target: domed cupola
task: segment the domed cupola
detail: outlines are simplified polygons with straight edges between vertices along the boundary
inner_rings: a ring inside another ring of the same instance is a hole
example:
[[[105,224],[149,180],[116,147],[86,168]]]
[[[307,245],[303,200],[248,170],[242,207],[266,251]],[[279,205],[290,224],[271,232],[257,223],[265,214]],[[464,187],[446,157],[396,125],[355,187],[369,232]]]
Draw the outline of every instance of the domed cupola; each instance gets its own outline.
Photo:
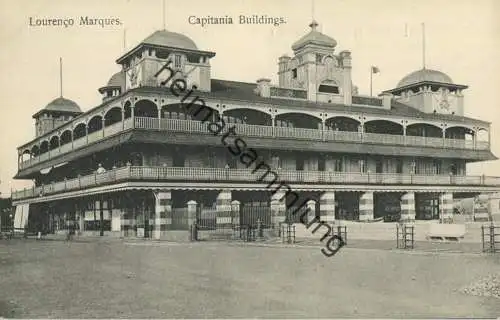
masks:
[[[462,90],[468,87],[464,85],[455,84],[450,76],[440,71],[426,68],[422,68],[408,74],[399,81],[395,89],[385,91],[394,95],[396,100],[409,105],[423,112],[430,113],[452,114],[463,116],[464,112],[463,107],[463,97]]]
[[[164,83],[166,80],[171,81],[181,77],[186,80],[189,88],[195,85],[199,90],[206,91],[210,91],[210,66],[209,59],[215,56],[214,52],[205,51],[199,50],[194,41],[187,36],[182,34],[166,30],[158,30],[147,37],[131,50],[115,61],[122,66],[124,73],[124,79],[125,87],[122,92],[134,88],[147,86],[152,87],[160,86],[160,84],[169,85],[169,83]],[[172,78],[169,69],[174,70],[175,74]],[[168,69],[164,67],[169,62]]]
[[[197,51],[198,49],[194,41],[188,37],[182,34],[168,31],[166,30],[159,30],[156,31],[141,42],[143,44],[156,46],[160,46],[176,48]]]
[[[292,50],[295,52],[299,51],[307,46],[315,46],[320,47],[325,49],[329,49],[333,51],[337,44],[336,40],[318,31],[317,28],[320,25],[314,20],[308,25],[312,30],[292,45]]]
[[[453,85],[453,81],[449,76],[444,73],[440,71],[429,69],[420,69],[409,74],[399,81],[397,88],[401,88],[411,86],[425,82],[430,83],[438,83],[442,84]]]
[[[82,112],[78,104],[71,100],[65,98],[61,96],[61,97],[55,99],[48,104],[42,109],[33,115],[33,118],[36,120],[35,124],[36,128],[36,135],[37,137],[46,133],[62,125],[76,116],[82,113]]]
[[[125,73],[122,71],[115,73],[109,80],[106,86],[99,88],[98,90],[102,95],[103,93],[103,101],[106,101],[110,99],[118,96],[124,92],[125,90]]]

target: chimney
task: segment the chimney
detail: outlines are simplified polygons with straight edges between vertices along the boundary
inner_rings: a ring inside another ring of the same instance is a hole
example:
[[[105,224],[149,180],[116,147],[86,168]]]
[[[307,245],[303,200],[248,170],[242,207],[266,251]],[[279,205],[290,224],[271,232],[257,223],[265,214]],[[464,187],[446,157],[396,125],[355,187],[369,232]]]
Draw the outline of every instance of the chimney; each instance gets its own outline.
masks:
[[[261,78],[256,81],[257,83],[257,93],[262,97],[270,97],[270,85],[271,79]]]

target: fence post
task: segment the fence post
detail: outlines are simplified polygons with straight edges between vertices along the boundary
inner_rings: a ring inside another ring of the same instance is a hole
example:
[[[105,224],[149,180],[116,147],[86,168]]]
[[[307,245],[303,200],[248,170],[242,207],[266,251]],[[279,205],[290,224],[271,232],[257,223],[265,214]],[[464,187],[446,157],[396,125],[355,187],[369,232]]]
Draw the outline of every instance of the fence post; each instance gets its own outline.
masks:
[[[490,249],[491,253],[495,253],[496,252],[495,243],[495,227],[492,223],[490,226]]]
[[[187,220],[189,228],[190,236],[190,241],[196,241],[198,240],[197,229],[196,220],[197,206],[197,202],[193,200],[191,200],[187,202]]]
[[[484,225],[482,225],[481,228],[481,232],[482,248],[482,252],[485,252],[485,240]]]

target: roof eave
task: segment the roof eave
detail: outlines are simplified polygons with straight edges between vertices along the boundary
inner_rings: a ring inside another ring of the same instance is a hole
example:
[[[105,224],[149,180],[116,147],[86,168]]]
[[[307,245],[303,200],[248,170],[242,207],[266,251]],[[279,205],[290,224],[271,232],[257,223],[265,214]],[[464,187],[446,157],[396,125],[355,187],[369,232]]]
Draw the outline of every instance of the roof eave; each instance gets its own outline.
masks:
[[[439,85],[448,87],[452,87],[458,89],[466,89],[469,87],[466,85],[454,84],[446,83],[431,81],[422,81],[415,83],[401,87],[399,87],[388,90],[383,91],[383,93],[389,93],[394,94],[394,93],[403,91],[410,88],[426,84],[431,85]]]
[[[116,62],[117,64],[121,64],[126,61],[128,57],[132,55],[136,52],[143,47],[146,47],[156,49],[168,49],[177,51],[181,52],[192,53],[203,54],[207,55],[211,58],[215,56],[216,54],[215,52],[199,50],[186,49],[167,46],[149,44],[147,43],[141,43],[134,47],[134,48],[117,59]]]

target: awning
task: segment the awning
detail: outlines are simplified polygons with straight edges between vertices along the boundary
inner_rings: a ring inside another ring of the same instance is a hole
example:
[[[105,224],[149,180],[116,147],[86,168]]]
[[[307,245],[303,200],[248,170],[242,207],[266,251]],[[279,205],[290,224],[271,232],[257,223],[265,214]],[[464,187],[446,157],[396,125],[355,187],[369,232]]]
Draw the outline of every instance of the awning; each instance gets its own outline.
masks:
[[[23,229],[27,226],[28,222],[29,212],[29,204],[21,204],[17,206],[16,207],[14,219],[14,229]]]

